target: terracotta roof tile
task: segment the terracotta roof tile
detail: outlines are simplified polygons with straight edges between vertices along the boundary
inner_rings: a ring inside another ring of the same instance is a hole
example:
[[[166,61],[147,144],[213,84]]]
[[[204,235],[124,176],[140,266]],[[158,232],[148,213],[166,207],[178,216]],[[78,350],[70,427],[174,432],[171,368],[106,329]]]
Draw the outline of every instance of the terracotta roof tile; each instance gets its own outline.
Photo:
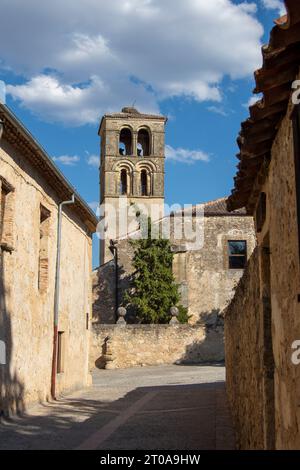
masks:
[[[278,19],[270,34],[269,45],[262,47],[263,66],[254,73],[256,85],[254,93],[263,93],[263,98],[249,108],[250,115],[248,119],[241,124],[241,129],[237,141],[239,147],[237,173],[234,179],[234,188],[227,202],[227,208],[231,211],[245,206],[249,214],[253,213],[257,198],[266,175],[271,156],[271,148],[280,123],[286,113],[292,90],[291,86],[297,75],[300,63],[300,0],[285,0],[287,15]]]
[[[227,208],[227,198],[223,197],[218,199],[195,205],[190,208],[187,208],[183,210],[186,215],[192,210],[193,214],[195,215],[198,208],[201,209],[203,206],[204,210],[204,217],[215,216],[243,216],[247,215],[245,208],[240,208],[231,212]],[[179,214],[183,212],[179,211],[174,214],[178,213]]]

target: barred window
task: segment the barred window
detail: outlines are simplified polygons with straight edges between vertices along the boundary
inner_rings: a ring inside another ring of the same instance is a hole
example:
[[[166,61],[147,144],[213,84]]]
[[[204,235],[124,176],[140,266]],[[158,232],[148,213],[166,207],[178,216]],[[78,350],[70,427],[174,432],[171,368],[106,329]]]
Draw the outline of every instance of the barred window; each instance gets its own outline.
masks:
[[[229,264],[229,269],[244,269],[247,261],[247,242],[243,240],[230,240],[228,242]]]

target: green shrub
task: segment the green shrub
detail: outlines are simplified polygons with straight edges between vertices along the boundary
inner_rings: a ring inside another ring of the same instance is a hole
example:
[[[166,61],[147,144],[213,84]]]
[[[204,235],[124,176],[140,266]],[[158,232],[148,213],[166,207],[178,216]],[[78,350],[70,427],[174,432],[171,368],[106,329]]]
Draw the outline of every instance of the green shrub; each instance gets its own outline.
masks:
[[[188,321],[187,309],[178,304],[180,300],[178,286],[175,282],[172,270],[173,255],[171,248],[170,241],[162,238],[154,239],[151,238],[151,220],[149,217],[147,230],[145,239],[133,240],[130,242],[134,249],[133,266],[135,270],[131,286],[125,295],[125,302],[135,309],[138,320],[142,323],[167,323],[171,320],[170,309],[173,306],[178,306],[179,310],[179,320],[182,324]]]

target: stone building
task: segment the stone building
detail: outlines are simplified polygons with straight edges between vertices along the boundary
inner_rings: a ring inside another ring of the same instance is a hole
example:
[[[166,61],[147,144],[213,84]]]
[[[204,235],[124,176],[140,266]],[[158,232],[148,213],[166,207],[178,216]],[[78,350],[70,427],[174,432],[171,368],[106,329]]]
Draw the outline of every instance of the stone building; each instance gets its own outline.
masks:
[[[256,87],[254,91],[263,95],[262,99],[250,107],[250,117],[243,123],[238,140],[240,149],[238,171],[235,180],[235,186],[227,205],[229,210],[236,210],[245,206],[248,214],[254,216],[258,244],[236,291],[235,296],[225,315],[225,337],[227,372],[227,389],[237,430],[239,447],[245,449],[300,449],[300,375],[299,354],[296,349],[300,339],[300,237],[300,107],[296,79],[300,79],[299,71],[300,59],[300,6],[298,1],[286,0],[287,16],[279,19],[272,30],[269,42],[262,50],[263,66],[255,72]]]
[[[113,214],[117,214],[123,198],[126,209],[143,207],[152,209],[153,205],[160,210],[150,213],[152,219],[160,229],[170,220],[169,236],[174,252],[173,274],[180,287],[181,303],[188,308],[191,323],[218,323],[223,310],[233,295],[233,290],[241,276],[244,267],[255,246],[253,219],[247,215],[243,209],[229,214],[224,199],[209,202],[184,211],[174,212],[171,217],[163,217],[164,203],[164,146],[166,117],[142,114],[132,108],[123,108],[121,113],[105,115],[100,124],[101,146],[100,183],[101,191],[101,203],[110,203],[110,210],[117,208]],[[132,248],[129,242],[129,230],[127,226],[125,231],[119,233],[114,243],[115,260],[109,248],[110,237],[107,235],[101,247],[101,265],[93,274],[93,321],[100,323],[116,323],[116,307],[122,305],[124,291],[129,288],[132,271]],[[190,223],[200,236],[200,244],[196,245],[188,240],[183,229],[179,237],[174,227],[185,223],[186,219],[190,219]],[[111,224],[108,213],[105,228]]]
[[[159,115],[140,114],[135,108],[122,108],[122,112],[104,115],[100,124],[99,133],[101,140],[100,189],[100,204],[107,206],[106,218],[107,222],[106,228],[112,230],[112,225],[116,222],[116,233],[110,236],[106,236],[100,246],[101,265],[113,258],[109,248],[109,238],[120,238],[128,233],[128,225],[122,226],[120,222],[120,213],[124,208],[130,226],[130,207],[143,205],[146,210],[155,209],[154,219],[158,220],[164,214],[164,142],[166,118]],[[114,209],[115,213],[111,215]]]
[[[0,104],[0,185],[1,193],[0,216],[0,403],[0,414],[21,411],[31,402],[47,400],[51,395],[86,386],[89,382],[88,356],[89,346],[89,321],[91,314],[91,290],[90,286],[92,233],[96,230],[97,218],[59,171],[50,158],[28,131],[6,106]],[[56,264],[58,241],[58,218],[60,202],[72,199],[74,193],[74,203],[66,206],[62,210],[61,224],[60,281],[56,283]],[[59,286],[58,327],[54,330],[54,307]],[[55,338],[57,347],[53,348]]]
[[[188,308],[191,324],[204,324],[217,323],[233,295],[234,289],[241,277],[244,267],[256,244],[252,217],[248,217],[243,209],[229,213],[226,208],[226,199],[224,198],[193,207],[191,215],[185,211],[173,214],[170,218],[170,237],[173,253],[173,273],[181,295],[181,304]],[[131,237],[123,237],[116,241],[116,245],[118,252],[118,268],[117,297],[116,293],[116,273],[114,260],[109,261],[93,272],[93,321],[103,323],[116,323],[116,303],[123,306],[123,294],[130,286],[131,277],[133,270],[132,265],[133,249],[130,243]],[[199,246],[187,239],[184,234],[184,228],[177,237],[178,225],[183,225],[190,217],[194,226],[194,233],[197,224],[202,235]],[[159,221],[158,225],[162,226],[167,217]]]

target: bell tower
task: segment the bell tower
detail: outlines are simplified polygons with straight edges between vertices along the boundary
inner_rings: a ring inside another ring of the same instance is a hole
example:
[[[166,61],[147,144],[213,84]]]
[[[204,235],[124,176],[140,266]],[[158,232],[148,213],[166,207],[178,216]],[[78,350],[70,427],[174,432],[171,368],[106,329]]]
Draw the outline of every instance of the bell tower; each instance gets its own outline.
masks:
[[[168,119],[163,116],[157,115],[143,114],[133,107],[124,107],[121,112],[104,115],[101,121],[99,132],[101,139],[100,184],[100,204],[112,208],[111,212],[116,213],[117,238],[126,236],[128,232],[128,227],[120,227],[119,220],[120,207],[125,206],[128,214],[130,207],[147,208],[148,214],[155,214],[156,219],[164,216],[164,170],[165,148],[165,125]],[[109,249],[110,235],[100,242],[100,265],[104,264],[113,257]],[[113,223],[108,216],[106,225]]]

